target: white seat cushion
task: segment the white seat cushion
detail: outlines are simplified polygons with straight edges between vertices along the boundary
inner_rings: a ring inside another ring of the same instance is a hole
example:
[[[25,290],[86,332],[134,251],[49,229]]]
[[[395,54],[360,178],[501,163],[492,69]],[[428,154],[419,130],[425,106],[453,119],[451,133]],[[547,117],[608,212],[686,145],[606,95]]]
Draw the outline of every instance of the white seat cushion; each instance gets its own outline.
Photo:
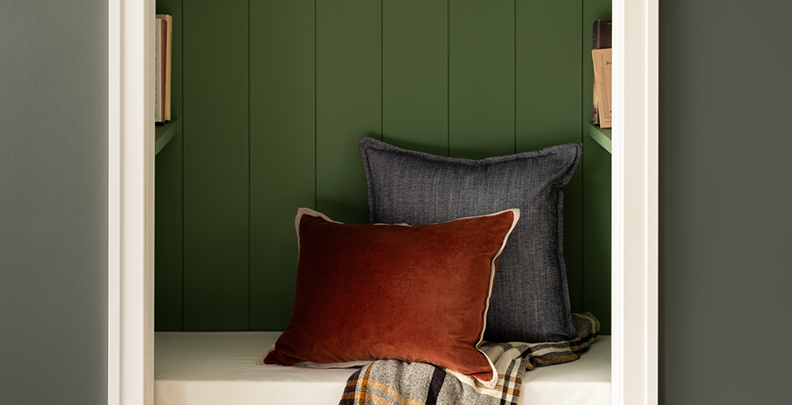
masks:
[[[156,332],[155,337],[155,405],[259,405],[270,404],[319,405],[338,404],[346,382],[355,369],[314,369],[273,365],[255,365],[259,354],[277,340],[281,332]],[[529,370],[525,372],[519,405],[610,404],[610,336],[600,336],[580,359],[574,362]]]

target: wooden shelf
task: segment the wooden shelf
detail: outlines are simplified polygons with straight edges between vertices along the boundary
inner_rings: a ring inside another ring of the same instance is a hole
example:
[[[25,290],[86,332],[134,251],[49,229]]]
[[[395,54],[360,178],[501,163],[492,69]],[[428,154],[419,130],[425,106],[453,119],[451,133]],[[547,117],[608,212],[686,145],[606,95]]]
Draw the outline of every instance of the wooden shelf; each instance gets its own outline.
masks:
[[[155,124],[156,143],[155,150],[155,154],[158,154],[168,143],[181,129],[181,122],[178,120],[173,120],[163,125]]]
[[[590,137],[594,140],[610,153],[612,153],[612,137],[610,128],[601,128],[597,126],[592,123],[588,123],[589,129],[588,133]]]

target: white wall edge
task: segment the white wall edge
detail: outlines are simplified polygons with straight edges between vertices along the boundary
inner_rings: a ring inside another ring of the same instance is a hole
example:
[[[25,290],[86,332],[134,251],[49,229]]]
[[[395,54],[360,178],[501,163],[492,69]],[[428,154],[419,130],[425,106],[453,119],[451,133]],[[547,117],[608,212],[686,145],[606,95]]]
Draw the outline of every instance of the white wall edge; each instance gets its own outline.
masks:
[[[108,9],[108,113],[108,331],[107,335],[108,341],[108,404],[118,404],[120,396],[120,378],[121,374],[120,365],[120,268],[120,212],[121,208],[120,195],[120,115],[121,111],[120,86],[120,68],[121,60],[120,55],[121,39],[120,18],[120,2],[116,0],[109,0]]]
[[[108,405],[153,405],[153,311],[154,149],[153,108],[151,96],[153,90],[151,49],[153,41],[154,0],[108,0],[109,53],[108,130],[108,305]]]
[[[613,80],[612,213],[612,332],[613,337],[612,372],[612,404],[658,404],[658,157],[658,61],[659,35],[658,0],[613,0],[613,76],[622,80]]]

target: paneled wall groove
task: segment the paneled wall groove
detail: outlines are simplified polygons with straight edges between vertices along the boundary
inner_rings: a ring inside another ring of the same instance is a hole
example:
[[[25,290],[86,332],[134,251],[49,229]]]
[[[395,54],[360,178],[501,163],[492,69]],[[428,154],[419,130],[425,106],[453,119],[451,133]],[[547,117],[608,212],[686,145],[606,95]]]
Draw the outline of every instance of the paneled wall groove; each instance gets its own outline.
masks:
[[[317,142],[317,136],[318,130],[316,113],[317,109],[317,88],[316,84],[318,80],[316,63],[317,57],[317,28],[316,24],[317,18],[317,11],[316,2],[319,0],[314,0],[313,8],[314,16],[314,24],[313,28],[314,38],[313,46],[314,60],[314,77],[313,88],[314,92],[313,96],[314,106],[314,146]],[[314,150],[314,194],[313,209],[318,205],[317,197],[318,193],[317,188],[317,182],[315,181],[318,176],[316,165],[317,157],[316,147]]]
[[[248,95],[250,84],[248,80],[249,61],[248,44],[250,33],[245,15],[249,12],[247,0],[233,0],[220,3],[210,1],[190,1],[184,3],[184,120],[184,221],[185,239],[184,282],[185,330],[245,330],[248,323],[248,270],[249,182],[248,140],[249,136]]]
[[[514,85],[513,87],[514,109],[513,115],[514,141],[514,150],[516,154],[518,148],[517,143],[517,117],[518,113],[517,104],[517,85],[518,81],[517,70],[517,56],[518,50],[517,46],[518,44],[517,33],[519,29],[517,19],[517,0],[513,0],[513,23],[514,27],[513,34],[514,35],[513,42],[514,63],[513,74],[514,75],[513,80]]]
[[[450,6],[451,0],[446,0],[446,7],[446,65],[447,75],[446,79],[447,105],[446,107],[448,112],[450,110],[451,100],[450,80],[451,76],[451,66],[449,62],[451,57],[450,53],[451,45],[451,21],[449,20],[451,4]],[[446,149],[447,151],[446,156],[451,156],[451,140],[450,123],[451,119],[450,114],[446,113],[446,143],[447,141]]]
[[[250,15],[251,27],[250,44],[251,80],[250,84],[251,134],[251,198],[250,325],[253,330],[271,330],[284,329],[290,315],[293,300],[297,251],[293,219],[298,206],[315,207],[317,202],[316,178],[318,174],[316,166],[317,119],[316,34],[317,19],[315,1],[252,1]]]
[[[402,147],[438,154],[476,158],[540,149],[557,143],[584,142],[581,113],[588,104],[585,37],[592,0],[572,2],[505,0],[486,2],[471,0],[286,0],[211,2],[204,0],[183,4],[184,38],[183,189],[183,319],[158,324],[183,324],[183,330],[279,330],[287,327],[294,295],[297,250],[292,217],[300,205],[315,208],[342,222],[362,223],[368,220],[366,186],[357,146],[360,136],[373,136]],[[595,289],[605,285],[602,258],[593,264],[587,259],[589,239],[604,239],[601,220],[592,221],[602,208],[585,208],[582,200],[610,193],[583,186],[583,181],[601,182],[602,157],[590,158],[587,143],[585,162],[565,191],[565,250],[573,311],[589,310],[588,296],[601,303],[610,299]],[[594,312],[607,323],[610,309],[600,306]],[[157,316],[175,317],[172,313],[157,308]],[[591,176],[581,172],[591,167],[601,172]],[[158,288],[158,297],[169,296]]]
[[[252,314],[251,312],[252,302],[251,264],[252,260],[251,254],[252,250],[251,242],[252,238],[252,232],[251,221],[249,220],[247,228],[248,256],[247,292],[248,296],[248,309],[247,330],[251,330]],[[251,208],[252,204],[251,191],[252,186],[251,181],[251,130],[251,93],[249,85],[247,94],[248,118],[248,143],[247,147],[248,157],[248,219],[252,218]],[[248,31],[250,31],[251,23],[251,9],[250,0],[248,0],[247,9],[247,19]],[[251,72],[252,68],[250,58],[248,58],[248,75],[247,79],[249,84],[251,81]],[[248,55],[251,54],[250,41],[248,39]]]

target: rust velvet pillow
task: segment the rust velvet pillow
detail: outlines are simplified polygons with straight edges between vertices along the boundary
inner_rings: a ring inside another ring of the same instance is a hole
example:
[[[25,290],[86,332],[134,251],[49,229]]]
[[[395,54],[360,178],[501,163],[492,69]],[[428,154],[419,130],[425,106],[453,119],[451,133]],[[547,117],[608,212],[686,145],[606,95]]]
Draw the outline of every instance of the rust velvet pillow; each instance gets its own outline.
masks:
[[[323,367],[342,367],[361,364],[380,359],[396,359],[405,361],[430,363],[476,377],[487,385],[494,385],[497,379],[492,362],[478,349],[483,337],[489,300],[498,259],[512,230],[519,219],[519,210],[515,209],[487,215],[422,226],[392,225],[349,225],[336,222],[313,210],[301,208],[296,217],[299,251],[296,298],[289,326],[273,346],[261,355],[258,363]]]

